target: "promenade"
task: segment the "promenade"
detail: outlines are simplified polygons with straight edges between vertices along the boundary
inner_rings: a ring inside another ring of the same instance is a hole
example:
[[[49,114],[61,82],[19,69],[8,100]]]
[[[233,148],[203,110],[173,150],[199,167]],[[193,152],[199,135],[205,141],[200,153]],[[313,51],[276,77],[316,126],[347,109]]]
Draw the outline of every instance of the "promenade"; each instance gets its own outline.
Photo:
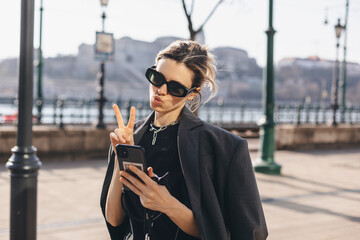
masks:
[[[360,233],[360,149],[288,151],[276,151],[275,156],[276,162],[282,165],[282,176],[274,176],[257,173],[256,176],[268,226],[270,240],[304,240],[359,239]],[[57,161],[44,161],[39,173],[38,184],[38,240],[66,240],[70,239],[85,240],[95,240],[109,239],[99,206],[99,196],[107,162],[105,158],[96,160],[72,161],[61,162]],[[9,239],[10,177],[3,163],[0,167],[0,197],[0,240]],[[258,141],[250,139],[249,144],[250,149],[255,149]],[[255,160],[257,152],[251,151],[252,160]]]

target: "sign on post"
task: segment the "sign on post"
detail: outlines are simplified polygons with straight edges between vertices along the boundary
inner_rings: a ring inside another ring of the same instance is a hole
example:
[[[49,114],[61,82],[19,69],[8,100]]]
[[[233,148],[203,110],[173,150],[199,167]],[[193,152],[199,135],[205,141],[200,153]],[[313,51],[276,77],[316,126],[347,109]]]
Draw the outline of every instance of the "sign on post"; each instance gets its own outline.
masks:
[[[114,51],[115,51],[113,34],[111,33],[100,32],[96,32],[95,54],[95,59],[103,62],[108,61],[113,61]]]

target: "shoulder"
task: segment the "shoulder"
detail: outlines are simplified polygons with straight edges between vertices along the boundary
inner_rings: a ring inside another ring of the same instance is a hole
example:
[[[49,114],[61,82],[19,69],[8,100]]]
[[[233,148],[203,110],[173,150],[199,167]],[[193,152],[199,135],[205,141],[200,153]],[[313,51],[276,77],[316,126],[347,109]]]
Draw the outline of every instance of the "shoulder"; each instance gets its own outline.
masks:
[[[134,132],[136,130],[145,123],[146,119],[142,119],[140,120],[136,122],[135,121],[134,128]]]
[[[234,134],[229,131],[219,127],[207,122],[203,121],[203,125],[200,128],[200,134],[204,134],[208,136],[214,138],[219,140],[217,141],[223,141],[227,142],[230,141],[239,143],[240,142],[246,142],[246,140]]]

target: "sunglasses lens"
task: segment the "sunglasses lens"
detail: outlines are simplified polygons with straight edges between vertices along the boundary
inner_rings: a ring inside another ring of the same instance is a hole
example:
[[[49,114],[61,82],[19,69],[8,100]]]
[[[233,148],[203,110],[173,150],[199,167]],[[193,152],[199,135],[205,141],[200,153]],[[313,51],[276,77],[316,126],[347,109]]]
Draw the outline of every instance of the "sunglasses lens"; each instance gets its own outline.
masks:
[[[151,69],[149,69],[146,74],[147,79],[151,82],[149,83],[151,83],[156,86],[160,86],[164,84],[165,82],[165,80],[161,74]]]
[[[187,91],[186,90],[183,86],[175,82],[168,82],[167,86],[168,88],[168,92],[172,95],[178,97],[182,97],[186,96]]]

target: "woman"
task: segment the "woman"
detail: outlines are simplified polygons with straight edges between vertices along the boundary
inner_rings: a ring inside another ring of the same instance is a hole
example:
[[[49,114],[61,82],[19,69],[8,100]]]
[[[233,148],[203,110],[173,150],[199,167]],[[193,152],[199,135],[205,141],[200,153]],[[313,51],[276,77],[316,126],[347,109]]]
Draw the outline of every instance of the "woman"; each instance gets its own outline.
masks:
[[[204,239],[208,240],[241,239],[266,239],[267,235],[266,225],[246,141],[241,138],[197,118],[189,109],[193,111],[200,105],[202,87],[209,85],[214,95],[216,87],[214,80],[215,68],[212,57],[207,48],[192,41],[176,41],[158,54],[154,67],[147,69],[146,76],[150,83],[150,103],[153,113],[145,119],[135,123],[135,108],[131,109],[129,124],[125,127],[118,107],[114,104],[114,109],[119,125],[110,135],[111,143],[108,166],[101,197],[101,206],[112,239],[148,239]],[[148,175],[131,165],[130,170],[142,180],[140,181],[126,171],[119,171],[116,154],[113,150],[118,143],[133,145],[140,145],[145,149],[148,168]],[[123,191],[124,184],[132,191]],[[163,176],[160,182],[158,176]]]

